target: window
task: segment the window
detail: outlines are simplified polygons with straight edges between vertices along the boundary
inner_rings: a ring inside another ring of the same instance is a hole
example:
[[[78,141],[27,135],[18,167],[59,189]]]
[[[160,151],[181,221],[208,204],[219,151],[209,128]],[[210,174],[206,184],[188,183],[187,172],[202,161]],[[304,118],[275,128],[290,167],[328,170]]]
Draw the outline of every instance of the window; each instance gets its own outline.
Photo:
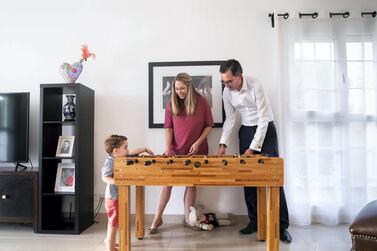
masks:
[[[291,79],[289,107],[290,127],[289,133],[291,153],[290,162],[294,164],[296,174],[292,181],[297,190],[307,188],[313,203],[329,203],[334,202],[343,203],[343,197],[338,195],[344,192],[344,182],[348,182],[351,188],[350,192],[357,196],[369,181],[371,186],[377,188],[376,161],[377,150],[376,101],[376,77],[373,44],[370,37],[362,37],[350,36],[343,41],[337,38],[331,40],[315,39],[296,41],[294,45],[294,63],[291,72]]]

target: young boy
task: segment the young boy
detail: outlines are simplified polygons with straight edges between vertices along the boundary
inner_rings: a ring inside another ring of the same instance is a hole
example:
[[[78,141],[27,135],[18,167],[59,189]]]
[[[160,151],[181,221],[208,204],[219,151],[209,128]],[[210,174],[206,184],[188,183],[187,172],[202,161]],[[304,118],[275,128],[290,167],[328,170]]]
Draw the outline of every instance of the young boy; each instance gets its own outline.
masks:
[[[108,218],[108,222],[107,235],[104,241],[108,251],[116,251],[115,245],[116,235],[116,231],[118,227],[118,189],[116,185],[114,185],[114,159],[118,157],[123,157],[129,155],[137,155],[145,152],[153,156],[153,153],[150,149],[145,147],[132,150],[129,150],[128,147],[127,137],[118,135],[112,135],[106,139],[104,144],[105,148],[105,151],[109,154],[106,160],[102,169],[102,179],[107,185],[105,195],[105,207],[107,212]]]

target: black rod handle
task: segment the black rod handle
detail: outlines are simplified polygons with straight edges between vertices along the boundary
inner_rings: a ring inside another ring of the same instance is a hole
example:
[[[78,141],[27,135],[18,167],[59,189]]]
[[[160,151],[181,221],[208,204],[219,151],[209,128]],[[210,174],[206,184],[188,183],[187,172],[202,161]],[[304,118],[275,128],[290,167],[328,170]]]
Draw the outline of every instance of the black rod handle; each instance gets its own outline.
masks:
[[[145,161],[144,164],[144,166],[148,166],[152,164],[152,161]]]

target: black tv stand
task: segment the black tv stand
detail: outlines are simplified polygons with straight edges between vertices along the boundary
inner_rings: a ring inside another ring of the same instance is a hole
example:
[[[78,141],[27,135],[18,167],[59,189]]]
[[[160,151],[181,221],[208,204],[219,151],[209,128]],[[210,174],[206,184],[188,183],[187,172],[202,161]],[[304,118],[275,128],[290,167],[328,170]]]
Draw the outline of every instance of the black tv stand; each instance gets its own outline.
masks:
[[[27,223],[32,223],[35,233],[37,229],[37,171],[25,171],[19,172],[9,171],[5,171],[5,168],[0,168],[0,222]]]
[[[19,171],[18,168],[21,167],[24,169],[20,170],[21,171],[25,171],[28,167],[24,165],[17,162],[18,163],[14,163],[16,164],[15,171],[16,172],[18,172]]]

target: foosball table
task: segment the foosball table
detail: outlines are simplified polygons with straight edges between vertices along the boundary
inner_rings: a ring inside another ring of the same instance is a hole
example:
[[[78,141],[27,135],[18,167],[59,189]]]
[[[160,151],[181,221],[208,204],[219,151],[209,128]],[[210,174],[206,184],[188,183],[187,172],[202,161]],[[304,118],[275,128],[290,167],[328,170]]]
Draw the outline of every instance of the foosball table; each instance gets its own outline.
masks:
[[[279,235],[280,231],[279,226],[279,209],[280,201],[279,192],[280,188],[284,183],[284,162],[282,158],[276,157],[264,157],[261,155],[255,155],[247,156],[241,155],[211,156],[193,155],[195,156],[154,156],[124,157],[115,159],[115,169],[114,173],[115,183],[119,188],[119,219],[120,251],[131,251],[130,196],[130,186],[136,186],[136,237],[141,240],[144,236],[144,186],[236,186],[240,187],[249,186],[257,187],[258,213],[258,240],[266,240],[267,251],[279,251]]]

